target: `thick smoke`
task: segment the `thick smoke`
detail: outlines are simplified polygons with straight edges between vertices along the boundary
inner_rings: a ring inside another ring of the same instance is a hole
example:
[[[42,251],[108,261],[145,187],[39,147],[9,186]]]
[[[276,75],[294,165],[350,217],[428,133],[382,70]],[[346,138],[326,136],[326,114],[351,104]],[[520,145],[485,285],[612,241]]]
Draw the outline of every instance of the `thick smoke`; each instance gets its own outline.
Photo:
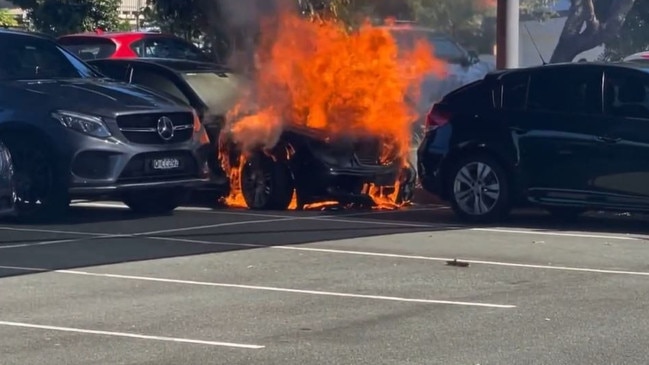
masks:
[[[263,23],[269,21],[281,11],[296,6],[296,0],[217,0],[217,3],[221,17],[219,21],[224,28],[229,39],[231,47],[231,51],[226,62],[234,69],[241,72],[249,72],[255,69],[255,61],[254,57],[256,50],[256,43]]]

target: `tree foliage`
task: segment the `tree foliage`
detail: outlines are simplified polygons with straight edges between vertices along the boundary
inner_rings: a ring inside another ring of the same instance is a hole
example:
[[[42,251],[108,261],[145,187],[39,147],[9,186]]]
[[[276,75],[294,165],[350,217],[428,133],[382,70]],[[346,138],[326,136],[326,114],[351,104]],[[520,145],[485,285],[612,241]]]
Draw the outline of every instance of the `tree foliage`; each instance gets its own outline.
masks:
[[[120,23],[118,10],[121,0],[11,0],[16,5],[27,11],[30,20],[34,28],[38,31],[54,35],[87,31],[91,31],[99,28],[105,30],[112,30],[118,28]]]
[[[571,5],[567,19],[557,45],[550,60],[551,63],[560,62],[571,62],[578,54],[592,49],[603,44],[614,46],[615,39],[622,33],[626,17],[637,2],[645,2],[645,0],[571,0]],[[646,12],[641,15],[647,16]]]
[[[18,23],[14,16],[11,14],[5,9],[0,9],[0,26],[5,27],[13,27],[18,26]]]

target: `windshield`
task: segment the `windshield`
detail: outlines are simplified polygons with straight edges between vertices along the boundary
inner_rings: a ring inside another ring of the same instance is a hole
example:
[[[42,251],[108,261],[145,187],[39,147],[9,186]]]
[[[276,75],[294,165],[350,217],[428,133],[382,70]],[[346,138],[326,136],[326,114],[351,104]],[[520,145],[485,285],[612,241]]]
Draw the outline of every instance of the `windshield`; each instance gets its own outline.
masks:
[[[86,38],[76,37],[68,37],[60,40],[59,42],[63,47],[71,52],[81,59],[83,60],[109,58],[114,53],[117,47],[114,42],[108,39],[93,37]]]
[[[216,71],[211,72],[192,72],[184,73],[183,76],[190,86],[203,102],[211,111],[218,113],[229,108],[232,104],[236,102],[240,85],[238,80],[230,74],[226,74]]]
[[[136,42],[131,45],[131,49],[140,57],[155,58],[181,59],[199,61],[210,61],[209,57],[202,51],[192,43],[173,37],[148,37]]]
[[[88,78],[102,77],[80,60],[54,42],[42,39],[23,37],[25,38],[4,39],[0,41],[0,76],[0,80],[18,80]]]
[[[432,32],[405,30],[393,30],[392,33],[400,49],[405,50],[412,49],[415,45],[417,41],[422,40],[433,46],[435,56],[438,58],[448,62],[458,62],[467,57],[466,51],[450,38],[438,35]]]

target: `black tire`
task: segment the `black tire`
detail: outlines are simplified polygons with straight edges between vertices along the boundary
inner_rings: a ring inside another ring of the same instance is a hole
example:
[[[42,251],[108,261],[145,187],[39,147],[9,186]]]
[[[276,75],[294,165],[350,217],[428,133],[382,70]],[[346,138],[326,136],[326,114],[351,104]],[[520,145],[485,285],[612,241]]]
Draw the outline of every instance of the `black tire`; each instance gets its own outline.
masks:
[[[511,209],[510,177],[498,161],[486,154],[473,154],[461,158],[452,166],[447,177],[446,187],[451,206],[457,217],[464,221],[476,223],[490,223],[506,219]],[[474,188],[468,189],[468,179],[477,177],[478,168],[484,169],[484,165],[490,169],[485,171],[485,179],[474,180]],[[478,206],[484,209],[475,209],[476,198],[484,204]],[[461,170],[465,178],[460,177]]]
[[[292,199],[294,188],[294,182],[290,169],[286,163],[282,161],[275,161],[270,157],[262,153],[255,153],[249,158],[245,159],[241,172],[241,190],[245,201],[249,209],[258,210],[286,210],[289,206]]]
[[[9,133],[1,135],[12,157],[14,172],[14,180],[17,198],[15,209],[16,213],[16,218],[19,222],[30,223],[45,221],[49,221],[63,217],[70,203],[67,188],[68,188],[67,179],[69,172],[61,167],[54,152],[49,149],[47,144],[37,138],[17,133]]]
[[[139,214],[150,215],[162,215],[171,213],[177,208],[188,201],[191,196],[191,190],[183,188],[166,188],[162,189],[150,189],[143,191],[134,191],[123,194],[123,202],[133,211]]]

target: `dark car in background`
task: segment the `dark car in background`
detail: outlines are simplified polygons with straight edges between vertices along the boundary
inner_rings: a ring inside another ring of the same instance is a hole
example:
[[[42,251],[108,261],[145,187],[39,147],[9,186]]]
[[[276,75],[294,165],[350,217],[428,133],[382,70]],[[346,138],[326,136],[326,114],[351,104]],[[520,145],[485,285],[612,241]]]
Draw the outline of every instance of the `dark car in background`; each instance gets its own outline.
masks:
[[[171,34],[151,32],[109,32],[98,31],[64,35],[57,38],[57,42],[83,60],[111,58],[131,58],[135,57],[184,59],[188,60],[208,62],[213,61],[212,57],[192,43]]]
[[[570,63],[494,72],[447,95],[434,105],[427,118],[425,138],[418,148],[418,170],[423,188],[450,202],[458,217],[473,221],[494,221],[505,217],[512,207],[527,205],[540,205],[561,218],[574,218],[584,211],[596,209],[606,210],[649,211],[649,65],[633,63]]]
[[[175,209],[192,187],[204,184],[208,179],[206,157],[211,152],[204,129],[193,109],[171,98],[134,85],[130,85],[105,78],[50,38],[22,32],[0,30],[0,107],[0,139],[6,144],[13,160],[17,199],[16,208],[18,216],[25,218],[52,218],[63,212],[72,199],[115,198],[124,201],[132,210],[149,213],[164,213]]]
[[[285,128],[279,142],[270,155],[259,151],[248,158],[243,158],[240,147],[230,137],[229,131],[224,131],[226,113],[235,105],[246,90],[248,82],[244,77],[231,72],[220,65],[176,60],[148,59],[111,59],[88,61],[92,66],[107,76],[147,87],[183,101],[197,110],[207,130],[215,152],[211,164],[214,182],[220,176],[225,183],[229,184],[231,169],[237,170],[243,195],[249,208],[256,209],[286,209],[291,201],[294,188],[298,198],[298,208],[313,202],[336,199],[342,202],[361,202],[371,204],[369,197],[363,190],[363,184],[374,184],[386,187],[387,192],[396,180],[402,179],[397,200],[411,200],[417,172],[412,164],[404,169],[404,162],[394,156],[386,161],[380,161],[380,151],[381,141],[377,139],[343,139],[332,141],[325,135],[306,128],[290,127]]]

